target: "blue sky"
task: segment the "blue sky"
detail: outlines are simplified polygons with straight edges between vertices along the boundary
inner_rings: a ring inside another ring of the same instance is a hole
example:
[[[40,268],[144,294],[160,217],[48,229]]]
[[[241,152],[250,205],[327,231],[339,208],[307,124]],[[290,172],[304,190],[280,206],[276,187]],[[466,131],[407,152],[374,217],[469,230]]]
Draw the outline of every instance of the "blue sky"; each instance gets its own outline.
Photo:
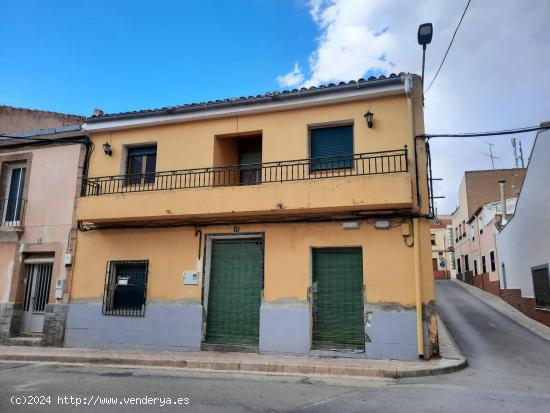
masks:
[[[261,93],[277,89],[299,87],[395,72],[421,73],[421,49],[415,40],[419,23],[433,22],[435,35],[427,50],[426,83],[432,80],[466,4],[466,0],[214,0],[151,1],[133,0],[90,1],[0,0],[0,104],[89,115],[95,107],[111,112],[134,110]],[[438,79],[426,95],[425,114],[426,131],[430,133],[456,133],[507,129],[534,125],[550,120],[550,78],[545,74],[550,66],[550,2],[538,0],[484,0],[472,1]],[[491,168],[486,142],[493,142],[497,169],[514,167],[512,147],[508,136],[488,139],[432,140],[434,176],[444,178],[436,187],[436,195],[447,196],[438,202],[439,212],[451,212],[456,205],[458,186],[465,170]],[[523,141],[525,154],[529,154],[535,134],[516,136]]]
[[[146,108],[226,97],[260,93],[279,88],[276,77],[290,70],[295,63],[314,51],[318,29],[310,17],[307,4],[299,1],[265,1],[261,0],[208,2],[204,1],[60,1],[0,0],[3,23],[0,28],[0,104],[35,108],[88,115],[95,106],[109,112]]]

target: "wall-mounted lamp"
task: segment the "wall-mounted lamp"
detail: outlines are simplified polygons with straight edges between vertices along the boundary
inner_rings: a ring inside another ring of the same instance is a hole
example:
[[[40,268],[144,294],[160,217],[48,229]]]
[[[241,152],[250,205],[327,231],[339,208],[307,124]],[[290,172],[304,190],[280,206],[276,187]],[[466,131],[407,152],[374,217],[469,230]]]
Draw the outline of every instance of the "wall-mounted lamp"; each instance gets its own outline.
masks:
[[[368,127],[369,128],[373,128],[373,118],[374,114],[369,110],[368,112],[364,114],[364,117],[367,123]]]
[[[111,156],[112,154],[112,152],[110,144],[107,142],[103,144],[103,148],[105,155]]]
[[[391,228],[391,222],[388,220],[378,220],[374,222],[374,227],[377,229],[382,230],[386,230]]]

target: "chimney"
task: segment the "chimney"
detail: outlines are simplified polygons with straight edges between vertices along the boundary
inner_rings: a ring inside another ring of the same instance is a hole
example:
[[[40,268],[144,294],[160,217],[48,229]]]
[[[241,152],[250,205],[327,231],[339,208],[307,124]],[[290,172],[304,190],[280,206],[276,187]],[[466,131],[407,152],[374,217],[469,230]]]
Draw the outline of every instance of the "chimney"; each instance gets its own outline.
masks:
[[[506,208],[505,187],[506,180],[500,180],[499,183],[500,188],[501,208],[502,224],[504,225],[505,224],[507,219]]]
[[[93,116],[102,116],[104,115],[104,111],[98,108],[94,108],[93,111]]]

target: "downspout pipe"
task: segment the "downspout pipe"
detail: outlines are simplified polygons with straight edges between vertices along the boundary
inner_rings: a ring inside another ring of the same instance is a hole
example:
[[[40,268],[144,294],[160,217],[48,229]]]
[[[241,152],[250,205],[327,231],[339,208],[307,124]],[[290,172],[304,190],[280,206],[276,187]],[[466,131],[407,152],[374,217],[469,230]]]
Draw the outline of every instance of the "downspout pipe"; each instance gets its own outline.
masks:
[[[418,218],[414,218],[413,221],[414,247],[414,265],[415,287],[416,318],[417,324],[417,336],[418,352],[419,358],[424,358],[424,337],[423,330],[422,307],[422,293],[420,256],[421,258],[420,249],[420,243],[419,222]]]
[[[502,219],[501,221],[503,226],[506,224],[507,220],[506,202],[505,193],[505,185],[506,181],[505,180],[501,180],[499,181],[500,191],[501,213]]]
[[[422,294],[421,271],[421,263],[419,220],[418,218],[412,218],[413,228],[413,234],[414,244],[413,246],[414,260],[415,302],[416,312],[417,336],[418,354],[420,358],[424,358],[424,339],[423,328],[422,305]],[[417,146],[416,129],[413,104],[414,102],[414,80],[412,76],[406,75],[404,79],[409,117],[410,132],[414,151],[414,177],[416,196],[416,203],[415,208],[420,214],[421,208],[421,197],[419,185],[419,177],[417,153]]]

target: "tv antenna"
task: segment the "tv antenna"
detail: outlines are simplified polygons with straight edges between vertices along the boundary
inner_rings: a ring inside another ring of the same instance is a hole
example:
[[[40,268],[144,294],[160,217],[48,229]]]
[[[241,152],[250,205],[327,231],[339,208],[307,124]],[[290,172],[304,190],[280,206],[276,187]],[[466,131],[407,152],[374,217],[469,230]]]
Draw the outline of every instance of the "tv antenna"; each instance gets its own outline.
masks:
[[[496,145],[488,142],[484,142],[489,146],[489,154],[485,153],[481,153],[484,155],[490,158],[491,159],[492,167],[493,171],[495,169],[494,160],[496,159],[500,159],[499,157],[493,154],[493,147]]]
[[[524,161],[523,156],[522,145],[521,141],[516,140],[516,138],[512,138],[511,141],[513,148],[514,152],[515,166],[517,168],[519,168],[519,162],[521,162],[521,168],[524,168]],[[519,156],[518,153],[518,142],[519,142]]]

